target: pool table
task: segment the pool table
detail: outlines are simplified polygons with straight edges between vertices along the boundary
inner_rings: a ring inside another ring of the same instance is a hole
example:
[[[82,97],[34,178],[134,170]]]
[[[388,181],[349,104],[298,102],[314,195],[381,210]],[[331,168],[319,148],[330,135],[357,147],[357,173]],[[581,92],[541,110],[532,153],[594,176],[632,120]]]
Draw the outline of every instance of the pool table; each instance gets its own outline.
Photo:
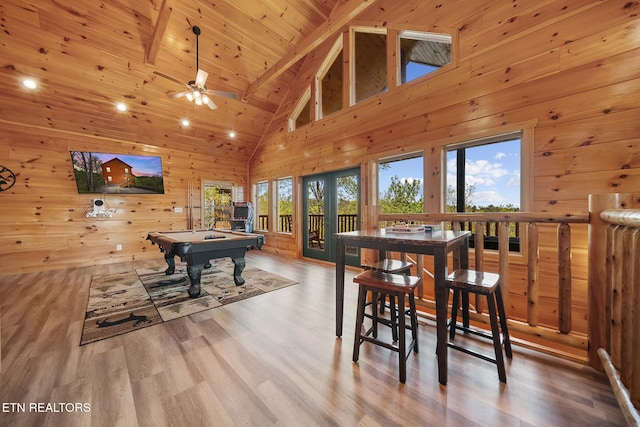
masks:
[[[246,281],[240,276],[245,266],[245,255],[247,248],[254,247],[261,248],[265,242],[264,235],[236,231],[217,229],[205,230],[157,232],[150,232],[147,237],[152,243],[158,245],[168,265],[165,273],[169,275],[175,273],[175,255],[187,264],[187,272],[190,282],[189,295],[193,298],[200,296],[200,282],[203,269],[210,266],[209,260],[213,259],[230,257],[234,264],[234,281],[236,285],[242,285]]]

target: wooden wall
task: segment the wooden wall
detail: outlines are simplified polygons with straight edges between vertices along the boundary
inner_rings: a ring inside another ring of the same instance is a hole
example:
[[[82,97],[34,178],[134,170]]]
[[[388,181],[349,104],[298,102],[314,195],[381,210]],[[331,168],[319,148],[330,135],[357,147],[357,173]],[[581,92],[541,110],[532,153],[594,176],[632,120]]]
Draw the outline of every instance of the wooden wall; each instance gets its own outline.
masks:
[[[0,136],[0,164],[12,170],[17,176],[16,183],[10,190],[0,193],[0,274],[10,274],[103,264],[162,256],[158,248],[145,240],[148,232],[187,228],[188,183],[193,184],[194,205],[200,206],[200,187],[202,179],[223,181],[245,187],[247,180],[246,165],[226,158],[188,151],[150,146],[130,141],[96,137],[66,132],[5,123]],[[153,155],[162,157],[165,191],[164,195],[104,195],[107,206],[116,210],[111,218],[87,219],[84,214],[87,209],[92,209],[92,201],[101,195],[77,194],[69,150],[77,150],[142,155]],[[200,209],[194,209],[195,216],[199,219]],[[180,146],[178,137],[174,137],[175,146]],[[122,245],[122,251],[116,251],[116,245]],[[182,212],[175,212],[175,207],[182,208]]]
[[[431,2],[409,2],[394,7],[383,0],[364,15],[358,25],[385,25],[390,29],[421,29],[429,31],[451,31],[454,37],[454,65],[445,72],[398,87],[390,87],[387,92],[291,132],[283,124],[291,109],[285,107],[280,110],[253,157],[249,168],[251,182],[290,175],[295,177],[362,165],[363,181],[373,182],[367,166],[380,157],[422,150],[426,160],[426,212],[435,212],[439,209],[441,189],[441,151],[446,144],[522,128],[527,128],[533,145],[525,161],[523,183],[531,190],[528,210],[538,212],[568,213],[587,212],[589,193],[624,192],[640,194],[640,3],[624,1],[567,0],[538,2],[511,1],[473,2],[440,2],[436,9]],[[586,227],[574,227],[574,279],[577,286],[575,319],[586,319]],[[555,228],[541,227],[542,298],[556,299],[557,270],[555,250]],[[510,277],[512,301],[526,307],[525,266],[515,267]],[[307,61],[285,104],[294,105],[300,88],[312,83],[314,70],[321,58]],[[274,235],[270,242],[293,255],[299,245]],[[543,313],[545,323],[554,323],[554,313]],[[363,194],[363,201],[371,198],[374,188]],[[376,207],[364,205],[363,213]]]

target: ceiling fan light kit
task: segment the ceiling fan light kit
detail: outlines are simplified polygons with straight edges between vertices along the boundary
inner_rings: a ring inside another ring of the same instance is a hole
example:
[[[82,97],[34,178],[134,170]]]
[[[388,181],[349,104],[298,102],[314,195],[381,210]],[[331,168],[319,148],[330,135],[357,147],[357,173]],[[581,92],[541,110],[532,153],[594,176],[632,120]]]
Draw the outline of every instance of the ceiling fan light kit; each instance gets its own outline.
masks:
[[[199,26],[193,26],[192,30],[196,37],[196,66],[197,72],[195,80],[189,81],[186,85],[188,90],[186,91],[169,95],[172,98],[185,97],[189,102],[193,102],[197,106],[207,105],[211,109],[217,109],[217,106],[208,95],[222,96],[234,99],[238,99],[235,93],[213,90],[209,90],[206,85],[206,81],[209,73],[199,68],[199,53],[198,38],[201,33]]]

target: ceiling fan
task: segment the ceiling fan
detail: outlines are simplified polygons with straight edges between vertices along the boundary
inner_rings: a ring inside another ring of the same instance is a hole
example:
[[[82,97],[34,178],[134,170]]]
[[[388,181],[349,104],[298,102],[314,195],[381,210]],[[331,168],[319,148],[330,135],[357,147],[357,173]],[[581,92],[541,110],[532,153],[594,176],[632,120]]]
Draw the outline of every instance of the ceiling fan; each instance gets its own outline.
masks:
[[[198,38],[201,33],[199,26],[193,26],[192,30],[196,37],[196,64],[197,74],[195,80],[190,80],[185,86],[189,90],[169,95],[172,98],[186,97],[190,102],[194,102],[197,106],[206,105],[213,110],[219,107],[215,104],[208,95],[217,96],[222,96],[234,99],[237,99],[237,94],[234,93],[207,89],[206,82],[208,76],[207,72],[199,68]]]

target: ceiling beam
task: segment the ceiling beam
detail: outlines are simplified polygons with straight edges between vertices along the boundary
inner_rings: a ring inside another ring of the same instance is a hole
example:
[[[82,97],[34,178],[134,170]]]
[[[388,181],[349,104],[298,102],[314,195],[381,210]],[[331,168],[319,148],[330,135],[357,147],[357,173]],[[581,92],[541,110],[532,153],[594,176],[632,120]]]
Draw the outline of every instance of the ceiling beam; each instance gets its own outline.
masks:
[[[153,65],[155,61],[158,51],[166,30],[173,7],[173,0],[163,0],[158,15],[152,38],[145,59],[146,63]]]
[[[247,89],[241,99],[245,100],[252,96],[261,86],[271,81],[279,76],[292,66],[299,60],[356,17],[367,8],[374,4],[376,0],[341,0],[336,5],[328,19],[305,38],[298,43],[295,48],[283,57],[254,81]]]

